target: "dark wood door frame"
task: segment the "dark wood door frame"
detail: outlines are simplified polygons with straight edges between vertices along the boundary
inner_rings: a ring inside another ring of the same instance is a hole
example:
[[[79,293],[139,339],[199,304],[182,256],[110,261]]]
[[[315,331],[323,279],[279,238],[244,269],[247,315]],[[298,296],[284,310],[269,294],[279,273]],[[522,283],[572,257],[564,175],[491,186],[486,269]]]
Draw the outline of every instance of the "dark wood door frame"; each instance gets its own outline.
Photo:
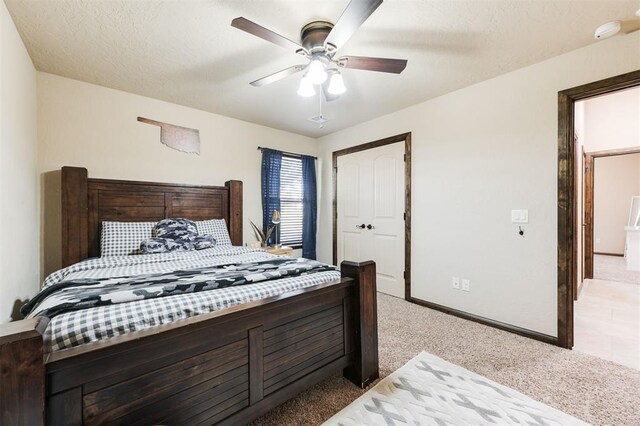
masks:
[[[593,168],[594,164],[593,159],[588,152],[584,152],[584,173],[583,178],[584,196],[582,210],[582,218],[576,218],[583,228],[583,250],[582,257],[584,274],[582,279],[589,279],[593,278],[593,230],[592,215],[587,215],[587,212],[593,211],[593,203],[594,175]],[[574,251],[577,257],[579,251],[576,247]],[[576,284],[575,288],[579,282],[579,277],[576,277]],[[577,300],[577,294],[574,294],[574,300]],[[576,205],[576,212],[579,206]]]
[[[577,231],[575,185],[575,171],[574,164],[576,157],[575,152],[574,113],[576,101],[640,85],[640,69],[632,72],[565,90],[558,93],[558,246],[558,281],[557,344],[562,347],[573,348],[573,313],[574,291],[577,279],[577,270],[574,253],[577,249]]]
[[[640,154],[640,148],[626,148],[605,151],[589,152],[585,152],[585,174],[584,178],[585,186],[584,221],[584,237],[585,243],[583,256],[583,260],[585,267],[585,274],[583,278],[593,278],[594,268],[594,256],[595,252],[594,245],[594,199],[595,177],[595,159],[600,158],[636,154]]]
[[[405,242],[405,263],[404,267],[405,299],[409,300],[411,292],[411,132],[405,133],[359,145],[347,148],[333,152],[332,159],[333,181],[333,192],[332,196],[333,214],[333,263],[337,265],[337,188],[338,170],[337,165],[338,157],[383,146],[401,142],[404,142],[405,152]]]

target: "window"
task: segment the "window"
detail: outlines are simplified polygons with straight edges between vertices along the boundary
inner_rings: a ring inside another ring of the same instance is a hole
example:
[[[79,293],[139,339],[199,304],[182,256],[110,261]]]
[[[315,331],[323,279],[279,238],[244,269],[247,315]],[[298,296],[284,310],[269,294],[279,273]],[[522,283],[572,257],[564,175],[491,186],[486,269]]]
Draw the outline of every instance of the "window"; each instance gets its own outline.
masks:
[[[301,158],[284,154],[282,158],[280,177],[281,177],[280,186],[281,222],[279,226],[280,240],[281,244],[294,247],[302,247],[303,213],[303,192],[302,163]]]

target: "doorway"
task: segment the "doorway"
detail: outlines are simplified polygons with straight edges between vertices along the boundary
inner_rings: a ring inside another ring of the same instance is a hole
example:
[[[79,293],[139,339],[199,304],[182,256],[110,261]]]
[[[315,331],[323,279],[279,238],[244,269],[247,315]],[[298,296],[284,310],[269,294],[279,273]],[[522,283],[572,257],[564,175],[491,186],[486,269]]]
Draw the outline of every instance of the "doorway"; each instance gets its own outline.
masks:
[[[411,229],[411,133],[407,133],[333,152],[333,260],[335,265],[346,259],[355,261],[374,260],[377,266],[378,291],[397,297],[408,299],[410,295],[410,277],[411,257],[410,253]]]
[[[595,241],[588,241],[587,237],[593,239],[593,234],[588,234],[587,229],[592,225],[579,214],[578,200],[582,197],[587,203],[592,198],[586,185],[582,189],[578,179],[585,169],[585,184],[597,166],[598,150],[586,151],[583,157],[578,145],[575,124],[576,102],[640,86],[640,70],[559,92],[558,115],[559,120],[558,147],[558,321],[558,345],[567,348],[574,348],[574,299],[577,295],[581,278],[586,277],[593,273],[591,260],[582,258],[581,245],[590,246]],[[584,238],[580,241],[578,237],[585,227]],[[584,248],[584,253],[587,254],[588,250]]]
[[[612,226],[628,222],[628,212],[631,206],[631,197],[638,195],[638,173],[640,169],[640,147],[590,152],[584,152],[583,187],[584,198],[582,203],[583,217],[583,242],[582,247],[583,275],[577,279],[579,284],[585,279],[602,279],[608,276],[624,275],[613,270],[607,273],[608,265],[620,264],[619,259],[609,259],[613,257],[626,257],[626,239],[621,225],[611,230]],[[580,291],[573,296],[576,301]],[[629,180],[636,181],[634,185]],[[622,281],[617,278],[612,281]]]

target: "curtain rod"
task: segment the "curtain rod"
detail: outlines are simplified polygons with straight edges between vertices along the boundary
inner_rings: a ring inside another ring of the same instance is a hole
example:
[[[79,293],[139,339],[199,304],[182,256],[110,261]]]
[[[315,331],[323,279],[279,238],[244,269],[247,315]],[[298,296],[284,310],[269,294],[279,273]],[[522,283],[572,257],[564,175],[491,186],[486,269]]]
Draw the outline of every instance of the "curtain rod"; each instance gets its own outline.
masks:
[[[290,152],[278,150],[275,150],[281,152],[284,154],[286,154],[294,156],[300,156],[305,155],[307,154],[303,154]],[[272,148],[270,148],[262,147],[258,146],[257,150],[270,149]],[[317,157],[313,156],[309,156],[315,159],[317,159]]]

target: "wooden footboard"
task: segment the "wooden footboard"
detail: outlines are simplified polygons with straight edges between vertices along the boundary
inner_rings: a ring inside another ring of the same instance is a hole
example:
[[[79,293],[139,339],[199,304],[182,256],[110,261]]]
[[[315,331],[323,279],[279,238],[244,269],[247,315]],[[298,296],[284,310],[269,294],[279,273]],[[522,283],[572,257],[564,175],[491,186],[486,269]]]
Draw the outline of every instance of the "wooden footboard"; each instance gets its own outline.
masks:
[[[343,262],[341,281],[317,286],[281,296],[250,303],[166,325],[62,351],[43,357],[41,335],[47,323],[36,319],[0,326],[1,357],[0,424],[140,424],[240,424],[248,422],[330,375],[343,371],[345,376],[358,386],[365,387],[378,377],[378,363],[375,264],[371,262],[357,263]]]

